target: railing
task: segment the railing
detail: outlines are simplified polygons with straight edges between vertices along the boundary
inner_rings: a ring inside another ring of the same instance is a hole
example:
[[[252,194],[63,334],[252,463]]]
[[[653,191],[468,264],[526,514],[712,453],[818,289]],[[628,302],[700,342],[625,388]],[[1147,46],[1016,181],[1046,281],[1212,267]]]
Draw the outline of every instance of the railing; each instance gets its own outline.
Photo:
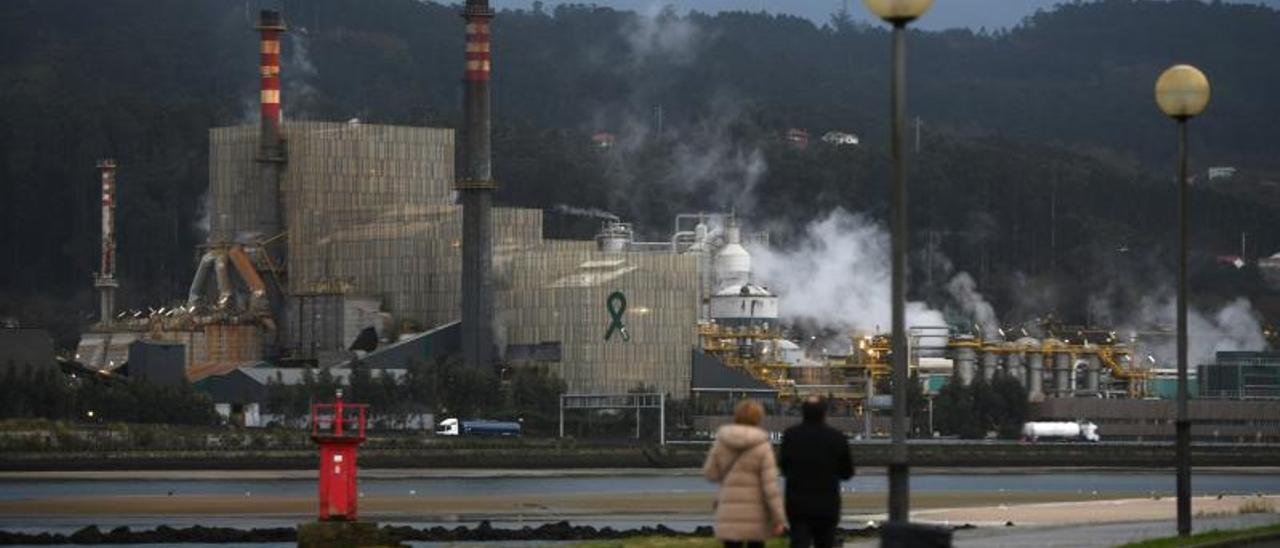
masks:
[[[330,404],[313,404],[311,412],[311,433],[313,437],[328,437],[364,439],[366,430],[366,416],[367,404],[355,404],[345,403],[340,398],[337,402]],[[356,434],[352,435],[349,430],[348,425],[355,426]]]

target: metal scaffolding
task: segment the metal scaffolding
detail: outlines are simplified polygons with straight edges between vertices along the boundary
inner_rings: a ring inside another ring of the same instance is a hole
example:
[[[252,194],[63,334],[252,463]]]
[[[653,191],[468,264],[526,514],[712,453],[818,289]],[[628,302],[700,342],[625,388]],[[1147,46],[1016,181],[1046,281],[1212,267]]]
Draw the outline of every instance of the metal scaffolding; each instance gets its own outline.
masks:
[[[665,446],[665,406],[666,396],[662,393],[630,393],[628,394],[564,394],[560,395],[559,416],[559,437],[563,438],[565,434],[565,409],[589,410],[606,409],[634,409],[636,413],[636,437],[639,438],[640,426],[640,409],[659,409],[659,443]]]

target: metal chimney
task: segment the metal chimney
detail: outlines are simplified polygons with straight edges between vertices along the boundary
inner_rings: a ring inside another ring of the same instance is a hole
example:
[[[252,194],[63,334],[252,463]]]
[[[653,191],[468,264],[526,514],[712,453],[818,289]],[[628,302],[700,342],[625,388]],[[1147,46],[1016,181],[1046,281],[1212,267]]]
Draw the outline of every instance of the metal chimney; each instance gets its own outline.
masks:
[[[466,31],[464,86],[464,111],[462,169],[455,188],[460,192],[463,209],[463,234],[461,279],[462,295],[462,340],[464,361],[467,366],[488,372],[494,365],[492,273],[492,197],[495,186],[491,173],[490,114],[490,25],[495,13],[486,0],[467,0],[463,13]]]
[[[261,77],[260,94],[260,131],[258,160],[260,168],[260,186],[256,189],[258,214],[256,224],[263,238],[270,238],[280,233],[281,229],[279,217],[279,187],[285,153],[281,135],[280,60],[281,43],[280,39],[286,28],[279,12],[275,10],[261,10],[257,27],[260,33],[260,73]]]
[[[114,293],[119,284],[116,278],[115,206],[116,184],[116,171],[117,165],[114,159],[104,159],[96,163],[101,175],[102,199],[101,203],[102,211],[101,254],[100,268],[95,279],[95,287],[100,293],[100,323],[105,326],[109,325],[113,322],[115,305]]]

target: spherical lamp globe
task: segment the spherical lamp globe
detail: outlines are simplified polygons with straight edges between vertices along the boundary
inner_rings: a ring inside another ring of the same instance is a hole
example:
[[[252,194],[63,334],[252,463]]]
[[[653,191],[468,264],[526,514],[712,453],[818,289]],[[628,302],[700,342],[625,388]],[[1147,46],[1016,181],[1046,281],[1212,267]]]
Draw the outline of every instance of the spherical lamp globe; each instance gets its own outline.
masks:
[[[1180,64],[1167,69],[1158,79],[1155,86],[1155,97],[1160,110],[1166,115],[1176,119],[1185,119],[1199,115],[1204,111],[1210,99],[1210,84],[1203,72],[1190,65]]]
[[[868,9],[882,19],[895,24],[900,24],[912,21],[923,15],[933,5],[933,0],[863,0]]]

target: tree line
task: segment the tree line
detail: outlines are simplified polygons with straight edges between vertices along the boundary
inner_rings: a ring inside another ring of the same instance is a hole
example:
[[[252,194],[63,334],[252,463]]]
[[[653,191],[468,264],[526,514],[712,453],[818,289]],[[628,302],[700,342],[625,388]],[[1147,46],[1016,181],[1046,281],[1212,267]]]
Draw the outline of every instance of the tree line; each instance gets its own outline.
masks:
[[[408,364],[404,375],[398,378],[382,370],[375,370],[357,361],[353,363],[346,382],[339,382],[328,368],[304,369],[299,384],[285,384],[280,376],[269,378],[263,412],[282,418],[288,423],[297,423],[309,416],[311,403],[333,402],[337,390],[342,388],[344,401],[368,404],[373,417],[392,424],[403,424],[415,416],[432,414],[436,421],[449,417],[464,419],[501,419],[521,422],[526,434],[550,434],[557,425],[559,397],[567,389],[563,381],[543,367],[513,367],[506,371],[501,382],[492,375],[464,365],[458,355],[432,360],[417,360]]]
[[[1021,435],[1023,426],[1030,414],[1027,391],[1018,380],[1006,374],[998,373],[989,382],[982,374],[977,374],[969,386],[965,386],[955,378],[940,390],[934,401],[934,425],[943,435],[954,435],[964,439],[982,439],[993,433],[1001,439],[1018,439]]]
[[[159,424],[216,425],[221,420],[208,396],[194,390],[190,385],[168,386],[120,377],[106,377],[91,373],[68,375],[54,368],[11,367],[0,376],[0,418],[37,418],[95,423],[116,422]]]
[[[1213,2],[1108,0],[1060,5],[1006,31],[912,31],[909,105],[923,123],[919,152],[911,151],[912,248],[940,247],[957,269],[973,272],[999,309],[1030,318],[1050,312],[1083,324],[1088,293],[1115,286],[1115,308],[1130,306],[1154,277],[1171,272],[1174,130],[1152,105],[1151,86],[1159,71],[1177,59],[1204,67],[1215,85],[1214,103],[1193,129],[1192,279],[1198,299],[1239,291],[1252,297],[1269,291],[1252,267],[1225,273],[1212,268],[1215,256],[1237,250],[1241,232],[1249,233],[1248,254],[1255,258],[1280,249],[1269,223],[1280,209],[1278,158],[1280,66],[1270,61],[1280,50],[1280,13],[1265,7]],[[881,28],[838,19],[822,24],[790,16],[744,13],[643,15],[594,6],[564,4],[502,12],[494,24],[495,176],[500,204],[544,208],[561,204],[610,210],[636,223],[645,235],[661,235],[675,211],[734,208],[754,222],[779,229],[778,241],[835,205],[887,218],[886,94],[888,37]],[[67,0],[12,0],[0,8],[0,235],[0,258],[19,267],[0,271],[0,315],[52,328],[65,348],[93,316],[91,276],[97,262],[99,204],[95,160],[109,156],[119,160],[119,264],[123,307],[158,306],[181,296],[193,273],[193,249],[203,239],[209,127],[254,122],[257,54],[253,17],[259,2],[141,0],[121,5]],[[464,39],[456,6],[412,0],[284,0],[282,8],[292,30],[284,45],[285,118],[457,127],[460,116],[458,74]],[[846,149],[817,145],[816,138],[829,129],[856,132],[864,145]],[[816,143],[799,150],[778,137],[791,127],[809,129]],[[1237,165],[1236,179],[1208,182],[1202,173],[1211,165]],[[589,138],[600,130],[617,134],[618,146],[602,152]],[[916,278],[912,298],[928,298],[932,290]]]

